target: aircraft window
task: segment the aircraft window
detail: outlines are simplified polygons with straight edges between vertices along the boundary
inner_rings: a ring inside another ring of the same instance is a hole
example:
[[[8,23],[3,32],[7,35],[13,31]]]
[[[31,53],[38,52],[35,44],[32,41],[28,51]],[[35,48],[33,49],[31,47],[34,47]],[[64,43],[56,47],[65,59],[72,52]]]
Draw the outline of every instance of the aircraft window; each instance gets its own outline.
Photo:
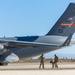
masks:
[[[63,33],[63,29],[58,29],[58,33]]]

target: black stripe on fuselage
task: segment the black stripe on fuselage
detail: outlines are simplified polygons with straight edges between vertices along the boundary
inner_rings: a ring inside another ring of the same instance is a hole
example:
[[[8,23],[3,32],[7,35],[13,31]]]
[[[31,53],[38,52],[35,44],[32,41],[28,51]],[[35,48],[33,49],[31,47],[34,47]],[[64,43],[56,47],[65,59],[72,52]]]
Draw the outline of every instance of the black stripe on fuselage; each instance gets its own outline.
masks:
[[[16,37],[18,41],[28,41],[32,42],[39,38],[39,36],[30,36],[24,37],[26,36],[22,37]]]

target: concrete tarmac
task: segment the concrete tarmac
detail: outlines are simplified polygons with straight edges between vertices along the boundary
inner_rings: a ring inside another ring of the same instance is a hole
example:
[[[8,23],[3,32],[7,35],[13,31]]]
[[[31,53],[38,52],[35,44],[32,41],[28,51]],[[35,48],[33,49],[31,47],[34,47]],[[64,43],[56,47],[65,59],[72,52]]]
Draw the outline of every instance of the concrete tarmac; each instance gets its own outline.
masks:
[[[39,64],[41,63],[9,63],[8,65],[4,66],[0,66],[0,70],[38,70],[36,69],[41,70],[39,68]],[[58,68],[59,66],[58,70],[61,69],[75,69],[75,63],[71,63],[73,62],[69,63],[58,63]],[[52,64],[50,63],[45,63],[44,68],[45,66],[45,71],[47,69],[48,71],[48,69],[52,70]]]
[[[45,63],[45,69],[39,69],[39,63],[10,63],[6,66],[0,66],[0,75],[75,75],[75,63],[58,63],[59,67],[58,69],[54,69],[50,68],[53,66],[49,63]]]

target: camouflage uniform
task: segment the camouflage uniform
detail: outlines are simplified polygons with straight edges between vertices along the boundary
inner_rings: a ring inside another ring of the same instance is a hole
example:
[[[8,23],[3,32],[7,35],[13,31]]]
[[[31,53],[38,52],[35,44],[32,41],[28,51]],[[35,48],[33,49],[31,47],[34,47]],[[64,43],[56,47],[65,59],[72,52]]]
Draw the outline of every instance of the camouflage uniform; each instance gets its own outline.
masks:
[[[41,65],[44,70],[44,60],[43,53],[40,57],[40,64],[39,68],[41,68]]]
[[[55,55],[54,60],[55,68],[58,68],[57,61],[58,63],[58,56]]]

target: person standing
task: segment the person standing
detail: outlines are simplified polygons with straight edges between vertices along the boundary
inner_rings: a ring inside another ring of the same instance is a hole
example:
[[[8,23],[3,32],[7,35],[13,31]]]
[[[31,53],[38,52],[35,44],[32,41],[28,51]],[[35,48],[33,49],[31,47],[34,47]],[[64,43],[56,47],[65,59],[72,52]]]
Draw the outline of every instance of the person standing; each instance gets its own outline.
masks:
[[[58,61],[58,57],[55,53],[54,58],[54,62],[55,68],[58,68],[58,63],[57,65]]]
[[[40,63],[39,68],[41,68],[41,65],[44,70],[44,60],[43,53],[40,57]]]

